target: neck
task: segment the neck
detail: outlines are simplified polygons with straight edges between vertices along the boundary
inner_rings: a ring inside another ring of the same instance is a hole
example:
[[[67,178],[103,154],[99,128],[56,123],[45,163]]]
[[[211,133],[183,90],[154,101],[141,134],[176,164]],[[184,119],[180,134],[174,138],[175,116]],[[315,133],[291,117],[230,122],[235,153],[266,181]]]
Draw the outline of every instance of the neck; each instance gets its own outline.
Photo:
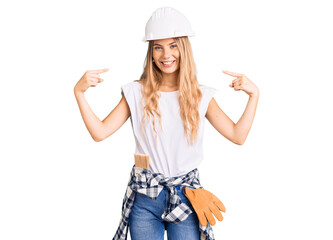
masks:
[[[177,81],[178,76],[178,72],[173,72],[175,73],[167,74],[163,73],[162,78],[161,86],[165,87],[166,88],[174,88],[178,86]]]

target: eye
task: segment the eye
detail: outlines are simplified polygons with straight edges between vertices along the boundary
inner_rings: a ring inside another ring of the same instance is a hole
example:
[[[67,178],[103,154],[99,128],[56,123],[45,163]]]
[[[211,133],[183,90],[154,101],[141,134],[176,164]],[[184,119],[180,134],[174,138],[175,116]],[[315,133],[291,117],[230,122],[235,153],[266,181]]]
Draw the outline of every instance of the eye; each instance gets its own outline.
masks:
[[[156,46],[158,47],[154,47],[155,51],[156,50],[161,47]]]
[[[173,45],[170,47],[177,47],[177,45]]]

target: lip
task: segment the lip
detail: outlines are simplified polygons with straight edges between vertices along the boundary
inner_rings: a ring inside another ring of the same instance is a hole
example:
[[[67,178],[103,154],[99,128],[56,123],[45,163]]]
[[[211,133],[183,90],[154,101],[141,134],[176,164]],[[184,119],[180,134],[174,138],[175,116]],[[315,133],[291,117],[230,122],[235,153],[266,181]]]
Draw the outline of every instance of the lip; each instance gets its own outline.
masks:
[[[164,67],[172,67],[174,64],[176,60],[172,60],[174,61],[170,64],[168,65],[163,64],[162,60],[161,63],[163,66]],[[168,62],[167,60],[166,62]]]

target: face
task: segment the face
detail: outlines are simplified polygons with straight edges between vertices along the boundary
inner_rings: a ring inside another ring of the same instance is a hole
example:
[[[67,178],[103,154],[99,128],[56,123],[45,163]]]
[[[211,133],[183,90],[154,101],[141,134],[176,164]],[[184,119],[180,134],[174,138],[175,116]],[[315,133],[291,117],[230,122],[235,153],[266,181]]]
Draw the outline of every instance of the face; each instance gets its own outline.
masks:
[[[153,51],[153,58],[157,66],[163,73],[168,74],[176,72],[179,68],[179,59],[180,55],[177,44],[173,38],[168,38],[170,39],[166,39],[154,40]]]

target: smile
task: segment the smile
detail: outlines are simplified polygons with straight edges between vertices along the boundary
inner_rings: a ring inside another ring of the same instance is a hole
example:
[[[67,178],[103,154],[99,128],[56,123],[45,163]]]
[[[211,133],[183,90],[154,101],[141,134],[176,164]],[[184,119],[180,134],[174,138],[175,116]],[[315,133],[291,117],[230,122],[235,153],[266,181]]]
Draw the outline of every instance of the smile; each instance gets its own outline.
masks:
[[[176,60],[172,61],[166,62],[160,62],[162,63],[164,67],[170,67],[174,65],[174,63]]]

